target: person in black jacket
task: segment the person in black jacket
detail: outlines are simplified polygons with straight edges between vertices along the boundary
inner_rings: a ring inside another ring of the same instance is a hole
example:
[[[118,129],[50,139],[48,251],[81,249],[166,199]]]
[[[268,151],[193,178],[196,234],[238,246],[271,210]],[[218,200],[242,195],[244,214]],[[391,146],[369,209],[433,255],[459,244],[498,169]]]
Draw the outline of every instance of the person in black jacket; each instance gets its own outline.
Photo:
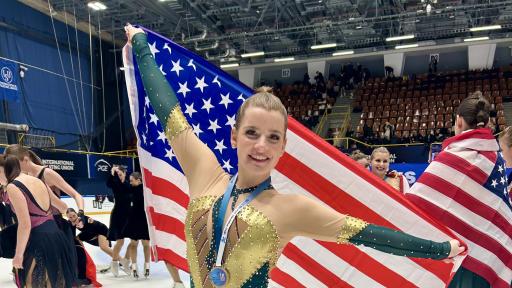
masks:
[[[125,272],[129,273],[129,249],[127,252],[125,258],[120,258],[120,251],[124,244],[124,238],[126,238],[124,231],[127,224],[127,220],[131,210],[131,194],[130,187],[126,178],[126,168],[121,166],[114,165],[111,170],[111,175],[107,181],[107,187],[111,188],[114,196],[114,206],[111,213],[108,235],[108,240],[116,242],[113,248],[113,252],[111,269],[113,274],[117,277],[119,274],[119,265],[120,261]]]
[[[148,225],[144,203],[144,194],[142,182],[142,175],[138,172],[133,172],[129,178],[132,200],[131,211],[128,218],[126,229],[124,230],[125,236],[131,239],[130,247],[131,251],[129,253],[132,262],[131,269],[131,273],[134,278],[138,278],[137,257],[137,248],[139,240],[141,241],[143,246],[145,263],[144,266],[144,276],[149,278],[150,270],[150,248],[149,241],[150,239]]]

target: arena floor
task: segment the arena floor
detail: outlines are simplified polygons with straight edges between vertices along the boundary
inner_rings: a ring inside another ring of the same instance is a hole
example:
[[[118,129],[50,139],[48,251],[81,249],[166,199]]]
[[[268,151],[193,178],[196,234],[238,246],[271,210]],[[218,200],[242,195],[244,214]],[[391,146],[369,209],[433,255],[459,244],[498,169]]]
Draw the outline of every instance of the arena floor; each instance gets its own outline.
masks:
[[[103,284],[105,288],[114,287],[121,287],[132,288],[141,287],[170,288],[172,283],[170,276],[163,262],[156,263],[151,263],[151,275],[147,280],[143,277],[138,280],[135,280],[120,270],[120,276],[116,278],[109,272],[105,274],[98,273],[98,281]],[[16,288],[12,280],[12,274],[9,272],[12,268],[11,263],[12,259],[6,259],[0,258],[0,287],[5,288]],[[87,250],[93,258],[97,266],[107,266],[110,262],[110,258],[97,247],[86,244]],[[142,246],[139,244],[138,255],[138,263],[139,269],[143,269],[143,255]],[[108,225],[110,215],[97,215],[93,218]],[[184,283],[187,283],[188,275],[185,273],[180,273]],[[123,255],[127,245],[127,242],[122,251],[121,255]]]

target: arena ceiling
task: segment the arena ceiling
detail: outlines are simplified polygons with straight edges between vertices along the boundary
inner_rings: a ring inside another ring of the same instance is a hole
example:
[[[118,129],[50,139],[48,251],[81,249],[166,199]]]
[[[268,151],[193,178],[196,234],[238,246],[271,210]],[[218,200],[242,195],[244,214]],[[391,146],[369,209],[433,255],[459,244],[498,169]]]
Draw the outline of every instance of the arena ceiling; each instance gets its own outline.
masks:
[[[487,36],[493,39],[510,37],[512,33],[512,1],[452,0],[291,0],[197,0],[193,1],[175,0],[100,0],[108,9],[101,11],[93,11],[85,0],[56,0],[50,2],[55,12],[65,11],[75,15],[79,21],[89,22],[89,14],[93,24],[120,39],[123,37],[122,26],[127,22],[139,24],[158,32],[212,60],[221,62],[236,61],[250,63],[262,63],[267,59],[291,56],[298,58],[320,56],[340,50],[353,50],[367,52],[393,48],[398,44],[418,43],[422,45],[435,45],[462,42],[465,38]],[[501,29],[473,32],[471,28],[500,24]],[[242,54],[264,50],[265,57],[240,58]],[[391,36],[414,35],[413,39],[398,41],[385,41]],[[311,49],[312,45],[336,43],[336,47],[323,49]]]

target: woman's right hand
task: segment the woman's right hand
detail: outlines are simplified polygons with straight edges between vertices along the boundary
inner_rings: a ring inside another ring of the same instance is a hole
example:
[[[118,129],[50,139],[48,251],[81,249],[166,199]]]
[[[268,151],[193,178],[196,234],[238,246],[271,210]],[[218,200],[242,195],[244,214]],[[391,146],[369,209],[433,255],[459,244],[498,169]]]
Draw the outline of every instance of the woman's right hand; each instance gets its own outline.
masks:
[[[128,23],[124,28],[126,33],[127,38],[127,42],[130,46],[131,44],[131,42],[134,35],[140,33],[145,33],[141,28],[137,28]]]
[[[15,255],[12,262],[13,267],[17,269],[22,269],[23,267],[23,255]]]

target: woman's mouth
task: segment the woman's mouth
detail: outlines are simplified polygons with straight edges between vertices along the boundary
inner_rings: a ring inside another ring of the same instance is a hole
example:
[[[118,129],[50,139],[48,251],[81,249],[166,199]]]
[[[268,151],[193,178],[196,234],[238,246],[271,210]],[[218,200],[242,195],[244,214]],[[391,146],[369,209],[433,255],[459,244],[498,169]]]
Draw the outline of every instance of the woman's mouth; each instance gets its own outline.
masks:
[[[249,155],[249,158],[254,161],[258,163],[263,163],[269,160],[269,157],[264,156],[260,155]]]

